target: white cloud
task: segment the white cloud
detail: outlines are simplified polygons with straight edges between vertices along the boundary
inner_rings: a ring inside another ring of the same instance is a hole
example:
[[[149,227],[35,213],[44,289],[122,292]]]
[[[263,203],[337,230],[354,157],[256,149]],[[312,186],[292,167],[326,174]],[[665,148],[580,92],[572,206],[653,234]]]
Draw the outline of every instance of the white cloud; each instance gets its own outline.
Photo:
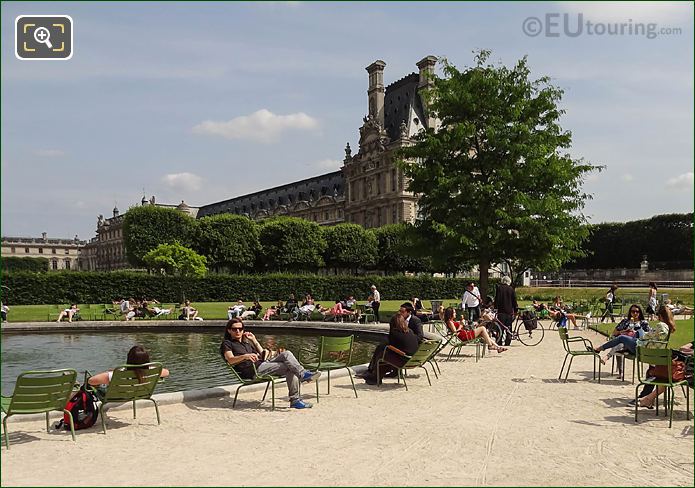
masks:
[[[687,22],[693,16],[693,7],[691,3],[679,2],[598,2],[594,3],[576,2],[561,2],[560,7],[569,12],[578,14],[582,13],[585,19],[595,22],[626,22],[631,19],[635,22],[676,23],[676,25]]]
[[[332,159],[324,159],[310,164],[310,166],[317,169],[330,171],[339,169],[343,164],[343,162],[338,160]]]
[[[162,181],[171,188],[181,191],[196,191],[200,189],[203,181],[200,176],[186,172],[181,172],[183,173],[168,174],[163,177]]]
[[[65,154],[63,150],[57,149],[42,149],[34,151],[34,154],[41,157],[51,158],[52,157],[59,157],[64,155]]]
[[[634,180],[634,178],[632,174],[626,173],[621,176],[621,179],[626,182],[630,182]]]
[[[694,176],[694,172],[688,172],[666,180],[666,186],[668,189],[679,190],[685,190],[693,188]]]
[[[205,121],[192,128],[193,132],[197,134],[203,134],[218,135],[228,139],[250,140],[265,143],[276,142],[281,134],[288,130],[315,130],[318,126],[317,120],[302,112],[285,115],[277,115],[266,109],[261,109],[249,115],[236,117],[228,121]]]

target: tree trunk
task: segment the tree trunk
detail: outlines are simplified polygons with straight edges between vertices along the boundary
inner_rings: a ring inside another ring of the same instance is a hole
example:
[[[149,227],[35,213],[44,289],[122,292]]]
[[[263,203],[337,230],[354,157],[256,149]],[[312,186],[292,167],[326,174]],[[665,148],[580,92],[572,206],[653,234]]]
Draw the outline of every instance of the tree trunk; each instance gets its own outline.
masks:
[[[483,301],[488,294],[489,280],[489,273],[490,259],[486,257],[481,257],[479,261],[479,288]]]

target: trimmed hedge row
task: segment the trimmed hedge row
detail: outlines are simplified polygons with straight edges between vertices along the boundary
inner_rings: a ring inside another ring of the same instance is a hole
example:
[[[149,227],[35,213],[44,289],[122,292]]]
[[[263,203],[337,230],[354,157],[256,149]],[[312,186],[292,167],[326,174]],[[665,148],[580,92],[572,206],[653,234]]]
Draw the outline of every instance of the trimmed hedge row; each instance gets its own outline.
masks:
[[[178,302],[185,298],[193,301],[214,302],[235,301],[240,298],[246,301],[256,299],[264,301],[285,300],[292,292],[300,299],[308,292],[317,300],[327,302],[350,295],[362,300],[368,296],[372,284],[376,285],[381,294],[382,300],[405,299],[415,296],[425,299],[449,298],[461,296],[467,280],[463,278],[435,278],[428,276],[409,277],[401,276],[292,275],[282,274],[250,275],[209,275],[203,278],[150,275],[128,272],[97,273],[83,272],[29,273],[3,273],[2,283],[11,289],[6,293],[10,302],[17,305],[68,303],[108,303],[118,297],[155,298],[162,302]]]
[[[18,257],[10,256],[8,257],[2,257],[1,261],[2,263],[2,270],[5,272],[16,272],[20,271],[39,272],[47,272],[49,269],[49,259],[41,257],[36,258],[26,257]]]

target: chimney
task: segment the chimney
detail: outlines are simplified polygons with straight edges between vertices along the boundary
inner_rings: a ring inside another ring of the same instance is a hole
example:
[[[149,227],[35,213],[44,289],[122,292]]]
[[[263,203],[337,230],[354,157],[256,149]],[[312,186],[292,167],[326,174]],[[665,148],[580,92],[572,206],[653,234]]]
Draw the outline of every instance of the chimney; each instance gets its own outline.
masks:
[[[428,55],[417,63],[417,66],[419,70],[419,83],[418,88],[428,87],[433,84],[432,77],[434,73],[434,69],[438,58],[432,55]]]
[[[42,232],[42,237],[43,241],[47,241],[47,234],[46,232]]]
[[[428,55],[417,63],[417,66],[419,70],[419,75],[418,92],[423,92],[422,95],[434,85],[434,71],[438,58],[432,55]],[[425,119],[423,123],[426,128],[436,129],[437,122],[432,112],[427,105],[427,97],[421,96],[422,101],[425,114]]]
[[[368,114],[379,123],[382,128],[384,127],[384,102],[385,92],[383,80],[383,73],[386,63],[381,60],[377,60],[366,68],[369,75],[369,85],[368,92],[369,110]]]

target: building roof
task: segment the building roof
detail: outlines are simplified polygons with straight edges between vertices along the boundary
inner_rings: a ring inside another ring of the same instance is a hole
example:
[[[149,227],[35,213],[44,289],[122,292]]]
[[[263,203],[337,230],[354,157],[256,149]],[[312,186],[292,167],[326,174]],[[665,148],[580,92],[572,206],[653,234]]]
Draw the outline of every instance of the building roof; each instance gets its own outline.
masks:
[[[242,214],[251,213],[258,209],[271,209],[278,205],[284,205],[301,201],[315,200],[324,195],[342,197],[344,192],[344,182],[342,170],[329,173],[244,195],[212,204],[201,206],[198,212],[198,217],[217,214],[222,212]]]
[[[422,101],[418,91],[419,77],[419,73],[412,73],[389,85],[385,88],[384,111],[384,127],[390,139],[395,140],[400,137],[400,127],[402,122],[404,122],[409,130],[412,122],[410,115],[414,111],[420,125],[423,126],[426,120],[424,114]]]

